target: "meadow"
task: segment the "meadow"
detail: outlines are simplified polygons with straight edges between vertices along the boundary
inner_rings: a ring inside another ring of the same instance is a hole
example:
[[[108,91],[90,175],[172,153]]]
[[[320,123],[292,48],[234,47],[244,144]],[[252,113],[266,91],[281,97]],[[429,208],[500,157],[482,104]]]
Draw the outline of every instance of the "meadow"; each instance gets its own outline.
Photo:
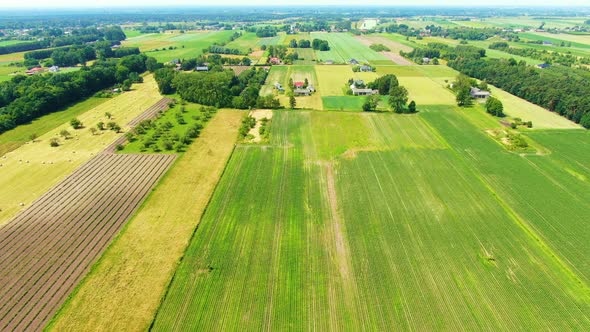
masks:
[[[511,198],[485,170],[487,159],[496,159],[493,166],[511,173],[514,163],[521,169],[532,168],[528,160],[506,151],[452,106],[427,106],[417,115],[374,114],[337,112],[274,112],[270,145],[238,145],[167,292],[152,327],[154,331],[211,330],[237,329],[256,330],[310,329],[325,330],[362,329],[397,330],[512,330],[521,328],[524,320],[531,329],[583,330],[590,327],[590,296],[586,282],[580,276],[584,263],[581,246],[574,256],[568,256],[571,266],[563,261],[565,250],[558,252],[544,241],[544,235],[522,218],[520,207]],[[531,194],[535,187],[518,187],[521,195]],[[578,183],[576,189],[587,188],[588,183]],[[588,208],[583,202],[575,210]],[[504,189],[513,184],[505,181]],[[581,223],[579,217],[570,223]]]

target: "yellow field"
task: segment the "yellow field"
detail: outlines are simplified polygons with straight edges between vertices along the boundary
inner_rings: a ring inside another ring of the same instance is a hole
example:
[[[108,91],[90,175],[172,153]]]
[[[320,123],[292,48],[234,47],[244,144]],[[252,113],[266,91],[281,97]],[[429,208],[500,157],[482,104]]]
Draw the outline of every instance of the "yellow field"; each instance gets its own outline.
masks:
[[[123,127],[130,121],[161,98],[156,83],[152,76],[146,76],[143,84],[133,85],[133,91],[127,92],[104,103],[83,114],[78,117],[86,127],[85,129],[73,130],[68,123],[61,125],[38,138],[34,144],[30,142],[7,154],[0,158],[0,221],[0,225],[4,224],[53,186],[69,174],[76,168],[93,157],[120,136],[112,131],[104,131],[97,135],[92,135],[87,128],[92,127],[100,121],[109,122],[104,116],[104,112],[110,112],[113,116],[112,120]],[[59,131],[67,129],[72,135],[71,139],[65,140],[60,138],[60,147],[50,147],[49,140],[54,137],[59,137]]]
[[[89,331],[144,331],[148,329],[167,286],[202,214],[230,156],[237,138],[237,131],[244,113],[239,111],[222,110],[207,125],[202,134],[176,163],[136,215],[109,248],[58,314],[50,326],[49,330],[62,331],[84,330]]]
[[[533,121],[533,129],[579,129],[583,127],[553,112],[551,112],[543,108],[495,87],[491,87],[492,95],[502,101],[504,108],[504,113],[511,117],[516,117],[520,118],[524,121]]]
[[[452,92],[446,89],[435,81],[427,77],[410,77],[398,76],[399,83],[407,89],[409,93],[409,100],[414,100],[419,105],[455,105],[455,97]]]

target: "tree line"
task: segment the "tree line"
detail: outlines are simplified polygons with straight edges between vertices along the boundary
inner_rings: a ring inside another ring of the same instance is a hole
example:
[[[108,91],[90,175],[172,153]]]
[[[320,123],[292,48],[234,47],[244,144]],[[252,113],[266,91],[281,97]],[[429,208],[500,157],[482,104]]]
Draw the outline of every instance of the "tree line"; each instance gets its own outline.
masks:
[[[75,29],[69,35],[65,35],[63,32],[46,35],[37,37],[44,39],[32,42],[27,42],[4,46],[0,47],[0,54],[5,54],[29,51],[51,47],[58,47],[72,45],[79,45],[100,40],[105,40],[119,42],[125,39],[126,37],[122,30],[118,25],[101,29],[93,28],[87,28]],[[48,29],[52,31],[56,29]]]

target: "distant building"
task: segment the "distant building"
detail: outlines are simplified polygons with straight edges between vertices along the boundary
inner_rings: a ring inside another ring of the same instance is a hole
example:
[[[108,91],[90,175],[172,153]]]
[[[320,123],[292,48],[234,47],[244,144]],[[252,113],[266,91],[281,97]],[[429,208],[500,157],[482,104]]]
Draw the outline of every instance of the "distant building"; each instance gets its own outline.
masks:
[[[302,87],[306,84],[303,82],[298,81],[300,82],[294,82],[293,84],[295,88],[304,88]]]
[[[334,61],[332,60],[326,60],[324,63],[327,65],[333,65],[334,63]]]
[[[310,92],[315,92],[316,90],[314,86],[310,84],[309,84],[307,88]]]
[[[49,72],[55,73],[59,72],[59,67],[57,66],[52,66],[49,68]]]
[[[550,46],[554,44],[550,41],[543,41],[542,44],[546,46]]]
[[[544,64],[539,64],[535,66],[540,69],[545,69],[550,67],[550,64],[546,63],[542,63]]]
[[[276,82],[274,85],[275,89],[276,89],[281,92],[284,92],[285,90],[280,83]]]
[[[353,58],[351,59],[350,59],[349,63],[353,65],[358,65],[359,63],[359,61]]]
[[[281,60],[279,58],[275,57],[271,57],[269,60],[269,64],[270,63],[274,65],[279,65],[281,64]]]
[[[209,71],[209,68],[206,66],[197,66],[195,69],[195,71],[200,72],[205,72]]]
[[[40,73],[44,71],[44,69],[40,67],[36,67],[26,71],[25,74],[28,75],[34,75],[38,73]]]
[[[372,67],[367,65],[364,65],[359,68],[359,70],[362,72],[373,72],[373,68]]]
[[[360,88],[352,87],[351,85],[351,88],[353,95],[357,96],[374,95],[379,94],[379,92],[380,91],[367,88]]]
[[[489,97],[490,97],[491,93],[489,91],[485,91],[478,88],[472,87],[470,93],[472,97],[472,98],[481,99],[485,99]]]
[[[310,96],[312,92],[309,88],[302,89],[304,88],[296,89],[293,91],[295,95],[300,96]]]
[[[423,64],[429,64],[431,60],[429,57],[424,57],[422,60]]]

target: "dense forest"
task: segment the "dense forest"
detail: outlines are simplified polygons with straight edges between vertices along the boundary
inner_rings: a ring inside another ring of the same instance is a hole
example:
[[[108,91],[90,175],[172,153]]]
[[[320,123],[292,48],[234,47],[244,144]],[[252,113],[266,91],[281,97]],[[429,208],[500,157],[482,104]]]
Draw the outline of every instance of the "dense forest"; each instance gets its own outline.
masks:
[[[553,67],[541,70],[522,63],[518,63],[512,59],[507,60],[491,59],[480,59],[464,57],[449,62],[448,65],[466,75],[483,80],[515,95],[559,114],[581,124],[586,128],[590,128],[590,86],[588,82],[590,78],[590,72],[573,68],[561,67]]]
[[[133,82],[141,81],[140,73],[146,71],[146,63],[150,62],[146,56],[142,54],[123,57],[119,60],[115,59],[98,61],[90,67],[83,67],[80,71],[55,75],[51,74],[36,75],[28,77],[20,75],[7,82],[0,83],[0,134],[17,126],[26,123],[39,117],[59,110],[68,105],[79,101],[101,90],[119,83],[128,88]]]
[[[160,69],[155,72],[155,78],[159,86],[161,92],[164,94],[178,93],[184,100],[210,106],[221,107],[230,107],[244,109],[257,107],[262,108],[276,108],[280,107],[279,101],[272,97],[260,97],[259,92],[266,79],[267,71],[261,68],[259,69],[253,68],[242,72],[239,76],[235,76],[233,70],[223,70],[220,66],[216,69],[209,72],[198,72],[180,73],[176,72],[170,68],[164,68]]]

